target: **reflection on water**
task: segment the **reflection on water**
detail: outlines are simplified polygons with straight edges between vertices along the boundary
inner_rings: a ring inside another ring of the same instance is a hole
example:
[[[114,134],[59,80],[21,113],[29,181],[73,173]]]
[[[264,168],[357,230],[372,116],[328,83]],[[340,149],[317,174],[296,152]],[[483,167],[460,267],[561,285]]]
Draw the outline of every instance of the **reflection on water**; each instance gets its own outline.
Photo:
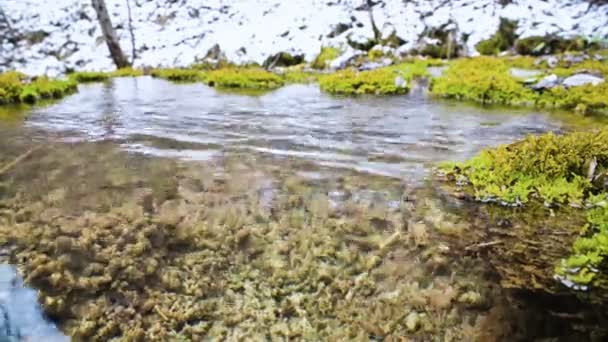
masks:
[[[322,95],[315,86],[290,86],[260,96],[220,93],[201,84],[178,85],[143,77],[82,86],[79,93],[53,105],[36,108],[24,121],[0,122],[0,166],[14,165],[0,172],[0,245],[12,248],[1,259],[19,266],[27,283],[39,290],[44,310],[67,333],[80,340],[104,341],[114,338],[157,340],[245,339],[347,340],[398,340],[404,338],[452,341],[493,340],[512,341],[532,336],[522,323],[515,332],[508,324],[513,318],[493,272],[479,254],[462,252],[475,236],[470,230],[487,222],[479,217],[469,220],[460,215],[467,204],[451,199],[451,212],[423,180],[433,162],[466,158],[486,146],[511,141],[529,133],[569,129],[570,123],[557,116],[537,112],[493,110],[449,102],[433,101],[423,96],[339,98]]]
[[[401,178],[421,177],[430,163],[451,159],[465,159],[484,147],[511,141],[526,134],[563,129],[563,122],[544,113],[537,113],[526,110],[491,110],[452,102],[434,101],[423,96],[338,98],[322,94],[315,85],[291,85],[261,96],[245,96],[218,92],[201,84],[174,85],[165,81],[145,77],[115,79],[110,83],[81,86],[80,92],[56,105],[35,110],[28,120],[28,125],[59,133],[65,137],[88,140],[113,139],[121,141],[127,149],[156,155],[179,156],[194,159],[207,159],[224,150],[249,150],[281,157],[303,158],[325,166],[345,168]]]

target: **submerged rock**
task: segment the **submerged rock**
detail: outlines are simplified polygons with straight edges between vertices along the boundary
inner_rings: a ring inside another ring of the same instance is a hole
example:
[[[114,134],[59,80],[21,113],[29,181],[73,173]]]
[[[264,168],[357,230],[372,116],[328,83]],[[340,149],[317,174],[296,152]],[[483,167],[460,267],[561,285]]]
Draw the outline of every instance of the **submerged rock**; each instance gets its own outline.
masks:
[[[604,82],[604,79],[590,74],[583,73],[581,74],[577,74],[566,78],[563,82],[564,87],[574,87],[581,86],[589,84],[594,85],[598,85]]]
[[[345,68],[355,59],[363,54],[361,51],[353,50],[352,49],[345,52],[341,55],[329,63],[330,68],[336,70],[344,69]]]
[[[545,77],[535,84],[531,86],[532,89],[537,90],[541,90],[554,88],[560,84],[560,80],[557,75],[553,74],[550,75]]]

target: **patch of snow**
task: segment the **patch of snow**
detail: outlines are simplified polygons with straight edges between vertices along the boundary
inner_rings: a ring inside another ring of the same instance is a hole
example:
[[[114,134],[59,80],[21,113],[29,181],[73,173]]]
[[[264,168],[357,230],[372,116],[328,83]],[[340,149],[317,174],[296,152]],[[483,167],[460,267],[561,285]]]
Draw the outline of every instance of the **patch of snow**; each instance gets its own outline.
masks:
[[[332,46],[347,50],[346,37],[363,41],[373,37],[368,12],[356,9],[362,4],[362,0],[327,1],[323,0],[196,0],[182,1],[148,0],[131,2],[137,54],[134,66],[185,66],[203,58],[211,47],[218,43],[228,59],[237,63],[262,62],[269,56],[284,51],[304,55],[307,61],[313,60],[323,46]],[[394,32],[406,43],[396,51],[402,54],[417,46],[423,33],[436,28],[451,28],[468,37],[466,47],[469,54],[476,55],[474,47],[478,42],[491,36],[496,30],[502,17],[518,21],[518,32],[522,37],[550,34],[566,36],[579,35],[602,38],[608,38],[608,5],[590,7],[588,3],[580,0],[517,0],[504,7],[495,0],[440,0],[410,1],[386,0],[373,8],[374,18],[384,37]],[[16,69],[32,74],[59,74],[71,69],[110,70],[113,66],[93,9],[88,1],[70,0],[4,0],[2,6],[16,32],[29,33],[40,30],[49,35],[40,42],[22,40],[14,44],[0,36],[0,69]],[[130,57],[132,48],[128,27],[126,0],[105,0],[124,52]],[[330,34],[338,23],[348,24],[349,29],[335,36]]]

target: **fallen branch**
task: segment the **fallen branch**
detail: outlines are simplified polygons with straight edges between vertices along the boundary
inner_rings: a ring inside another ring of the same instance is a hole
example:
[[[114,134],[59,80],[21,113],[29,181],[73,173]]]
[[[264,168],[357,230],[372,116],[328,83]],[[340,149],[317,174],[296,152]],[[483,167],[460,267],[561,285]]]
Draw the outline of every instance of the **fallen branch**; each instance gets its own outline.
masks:
[[[15,159],[11,162],[4,166],[4,167],[0,168],[0,175],[4,174],[5,173],[18,164],[22,161],[29,157],[29,156],[44,145],[40,144],[30,149],[24,153],[20,155]]]
[[[496,245],[501,244],[504,242],[500,240],[498,240],[496,241],[487,242],[471,245],[466,247],[465,250],[466,251],[470,251],[479,249]]]

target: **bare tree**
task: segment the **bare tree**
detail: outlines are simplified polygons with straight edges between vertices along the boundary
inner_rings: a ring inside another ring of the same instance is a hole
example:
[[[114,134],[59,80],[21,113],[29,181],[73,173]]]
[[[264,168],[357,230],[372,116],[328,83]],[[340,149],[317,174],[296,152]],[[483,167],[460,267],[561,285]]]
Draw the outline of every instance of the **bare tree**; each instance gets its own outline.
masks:
[[[131,54],[131,63],[135,63],[136,54],[134,28],[133,29],[132,12],[130,2],[130,0],[126,0],[127,7],[128,11],[128,27],[130,35],[131,41],[131,45],[132,49]]]
[[[379,3],[382,1],[374,2],[371,0],[366,0],[366,3],[370,19],[374,37],[376,41],[380,41],[381,37],[381,33],[376,24],[374,19],[373,12],[373,6],[377,5]]]
[[[120,46],[119,41],[113,28],[107,9],[106,5],[104,0],[92,0],[92,5],[96,12],[104,37],[112,58],[117,68],[123,68],[131,65],[125,56]]]

